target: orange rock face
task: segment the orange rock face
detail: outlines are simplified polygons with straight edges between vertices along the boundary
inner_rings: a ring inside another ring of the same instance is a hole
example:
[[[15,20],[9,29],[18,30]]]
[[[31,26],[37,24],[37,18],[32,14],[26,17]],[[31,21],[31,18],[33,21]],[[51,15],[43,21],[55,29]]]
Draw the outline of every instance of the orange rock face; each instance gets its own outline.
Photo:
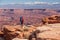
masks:
[[[57,15],[52,15],[54,16],[47,17],[42,19],[42,21],[45,25],[46,22],[47,24],[54,23],[60,23],[60,14],[59,16]]]
[[[26,27],[26,26],[23,28],[22,29],[20,25],[14,26],[4,25],[3,31],[1,33],[0,31],[0,35],[2,35],[3,35],[4,39],[7,40],[11,40],[15,38],[19,38],[22,39],[27,38],[28,39],[30,35],[33,31],[35,31],[36,28],[34,26],[30,27]],[[1,36],[0,36],[0,37],[1,37]]]

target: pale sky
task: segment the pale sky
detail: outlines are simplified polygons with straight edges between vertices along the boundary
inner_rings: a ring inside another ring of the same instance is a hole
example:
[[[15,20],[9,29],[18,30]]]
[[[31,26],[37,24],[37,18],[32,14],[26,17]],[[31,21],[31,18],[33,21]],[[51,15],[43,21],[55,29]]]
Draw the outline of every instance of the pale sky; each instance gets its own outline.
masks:
[[[43,3],[49,4],[47,3],[52,4],[60,4],[60,0],[0,0],[0,5],[9,4],[45,4]]]

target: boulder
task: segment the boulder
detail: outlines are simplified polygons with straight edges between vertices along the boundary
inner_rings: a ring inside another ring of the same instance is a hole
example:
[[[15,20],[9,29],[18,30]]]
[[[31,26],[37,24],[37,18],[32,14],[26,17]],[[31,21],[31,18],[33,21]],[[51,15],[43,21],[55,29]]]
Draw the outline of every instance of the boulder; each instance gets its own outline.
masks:
[[[10,27],[6,26],[7,27],[4,27],[3,33],[4,31],[4,36],[5,40],[11,40],[19,35],[19,33],[17,33],[16,29],[14,27]]]
[[[8,27],[10,26],[5,26],[4,28],[4,32],[5,31],[9,32],[7,31],[14,32],[16,30],[13,26],[11,27],[12,26]]]

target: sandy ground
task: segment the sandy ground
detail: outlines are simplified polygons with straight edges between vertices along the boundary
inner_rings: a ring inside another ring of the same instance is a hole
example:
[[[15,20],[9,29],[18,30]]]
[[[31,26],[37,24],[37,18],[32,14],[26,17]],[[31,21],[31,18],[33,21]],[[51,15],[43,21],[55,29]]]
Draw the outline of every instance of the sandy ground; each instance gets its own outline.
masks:
[[[41,33],[37,34],[38,36],[36,37],[40,38],[53,39],[60,40],[60,24],[47,24],[49,25],[45,25],[41,27],[36,27],[38,28],[36,29],[41,31]]]

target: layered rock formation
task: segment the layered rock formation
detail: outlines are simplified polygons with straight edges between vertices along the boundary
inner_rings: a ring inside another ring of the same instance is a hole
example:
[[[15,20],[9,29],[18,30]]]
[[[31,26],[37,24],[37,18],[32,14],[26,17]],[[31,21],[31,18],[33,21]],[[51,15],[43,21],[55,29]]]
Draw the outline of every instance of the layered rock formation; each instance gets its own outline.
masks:
[[[49,24],[56,23],[60,23],[60,15],[52,15],[54,16],[47,17],[42,19],[43,24]]]

